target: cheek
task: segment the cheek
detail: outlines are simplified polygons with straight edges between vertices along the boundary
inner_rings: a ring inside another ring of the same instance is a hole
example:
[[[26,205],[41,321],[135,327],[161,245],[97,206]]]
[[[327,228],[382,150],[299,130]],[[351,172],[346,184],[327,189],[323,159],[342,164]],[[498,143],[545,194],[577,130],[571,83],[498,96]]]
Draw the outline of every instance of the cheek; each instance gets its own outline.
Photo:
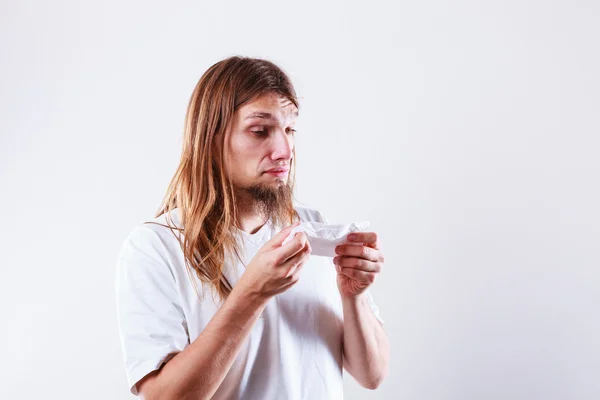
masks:
[[[254,176],[257,174],[257,170],[259,163],[260,149],[255,142],[248,138],[243,138],[241,137],[236,140],[231,142],[231,145],[229,149],[229,164],[232,170],[232,174],[235,176],[245,175],[246,176]]]
[[[254,140],[250,136],[243,133],[240,133],[233,136],[232,137],[229,143],[231,152],[239,158],[245,158],[249,155],[256,154],[256,150],[258,142]]]

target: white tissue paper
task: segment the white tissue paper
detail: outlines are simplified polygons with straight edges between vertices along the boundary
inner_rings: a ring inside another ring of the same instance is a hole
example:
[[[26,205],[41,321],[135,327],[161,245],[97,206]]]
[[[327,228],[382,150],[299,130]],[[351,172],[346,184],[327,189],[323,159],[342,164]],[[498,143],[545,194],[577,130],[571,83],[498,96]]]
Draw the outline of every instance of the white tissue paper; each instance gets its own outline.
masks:
[[[328,224],[317,222],[304,222],[293,228],[281,245],[284,245],[291,240],[297,232],[304,232],[311,246],[311,255],[331,257],[336,257],[335,249],[337,245],[344,244],[361,245],[361,242],[347,242],[347,235],[354,232],[364,231],[370,225],[369,221],[358,221],[348,224]]]

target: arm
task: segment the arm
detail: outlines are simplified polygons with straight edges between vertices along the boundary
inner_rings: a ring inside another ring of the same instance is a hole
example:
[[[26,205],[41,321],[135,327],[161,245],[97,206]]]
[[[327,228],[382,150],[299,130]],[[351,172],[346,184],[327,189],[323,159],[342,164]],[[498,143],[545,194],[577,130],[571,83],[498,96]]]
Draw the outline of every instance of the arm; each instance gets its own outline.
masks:
[[[305,235],[301,233],[284,246],[280,245],[295,225],[283,229],[261,248],[251,261],[225,301],[196,339],[180,351],[159,369],[148,374],[137,382],[136,388],[143,399],[179,400],[184,399],[208,399],[212,397],[225,378],[260,315],[272,297],[287,290],[298,281],[301,269],[308,259],[311,249]],[[126,294],[135,285],[127,286],[119,291]],[[165,318],[157,314],[156,318]]]
[[[367,301],[366,292],[353,297],[346,297],[342,298],[344,322],[343,343],[344,367],[363,387],[370,389],[376,389],[387,375],[389,370],[389,342],[382,325],[376,318]]]
[[[389,342],[382,325],[378,320],[370,306],[367,289],[373,282],[382,269],[384,260],[380,247],[379,240],[375,232],[356,232],[347,236],[348,244],[337,246],[336,251],[337,256],[333,260],[338,274],[337,281],[342,300],[344,324],[343,341],[344,367],[362,386],[371,389],[377,388],[388,373],[389,367]]]
[[[268,298],[257,294],[248,294],[237,284],[226,300],[199,336],[188,346],[174,357],[159,370],[148,375],[138,383],[138,390],[143,399],[209,399],[215,393],[231,367],[244,342],[267,303]]]

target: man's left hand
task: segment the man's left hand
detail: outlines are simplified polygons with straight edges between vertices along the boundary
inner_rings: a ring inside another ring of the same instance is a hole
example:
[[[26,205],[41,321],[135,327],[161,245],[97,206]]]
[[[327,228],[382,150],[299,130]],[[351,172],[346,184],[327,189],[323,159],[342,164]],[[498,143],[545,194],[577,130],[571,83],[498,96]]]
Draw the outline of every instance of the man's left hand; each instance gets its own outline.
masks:
[[[347,240],[350,244],[343,244],[336,247],[336,256],[333,260],[338,273],[337,280],[338,287],[342,296],[349,297],[354,297],[364,292],[375,280],[377,276],[381,271],[383,266],[384,258],[380,248],[379,240],[375,232],[354,232],[348,235]]]

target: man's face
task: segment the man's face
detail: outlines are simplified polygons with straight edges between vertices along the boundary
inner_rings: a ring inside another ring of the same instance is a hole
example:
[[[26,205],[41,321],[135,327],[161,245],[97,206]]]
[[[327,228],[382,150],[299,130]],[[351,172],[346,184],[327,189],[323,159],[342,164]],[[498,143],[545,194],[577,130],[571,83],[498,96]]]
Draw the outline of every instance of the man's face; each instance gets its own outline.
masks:
[[[295,143],[294,128],[298,115],[298,109],[286,98],[274,93],[268,93],[246,104],[236,111],[234,115],[231,128],[225,139],[225,149],[226,165],[230,173],[235,189],[249,195],[251,199],[261,202],[271,203],[284,201],[291,197],[289,185],[289,173]],[[275,205],[271,204],[268,209]]]

